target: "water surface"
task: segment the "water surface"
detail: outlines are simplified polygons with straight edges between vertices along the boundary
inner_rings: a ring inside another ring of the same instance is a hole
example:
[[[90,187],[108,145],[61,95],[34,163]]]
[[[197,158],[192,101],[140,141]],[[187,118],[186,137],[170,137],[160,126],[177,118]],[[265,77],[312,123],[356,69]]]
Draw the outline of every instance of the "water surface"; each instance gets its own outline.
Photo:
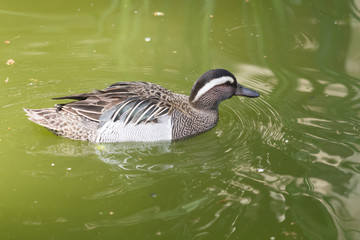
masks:
[[[360,239],[360,209],[359,98],[360,57],[358,51],[360,32],[358,1],[255,1],[119,1],[1,1],[0,8],[0,116],[0,190],[0,239]],[[179,93],[189,94],[192,84],[202,73],[211,68],[225,68],[232,72],[243,85],[259,91],[262,97],[255,99],[234,97],[220,104],[220,122],[215,128],[199,136],[177,142],[98,144],[76,141],[58,137],[27,120],[22,108],[39,108],[52,106],[58,102],[50,99],[72,93],[80,93],[104,88],[117,81],[151,81]]]

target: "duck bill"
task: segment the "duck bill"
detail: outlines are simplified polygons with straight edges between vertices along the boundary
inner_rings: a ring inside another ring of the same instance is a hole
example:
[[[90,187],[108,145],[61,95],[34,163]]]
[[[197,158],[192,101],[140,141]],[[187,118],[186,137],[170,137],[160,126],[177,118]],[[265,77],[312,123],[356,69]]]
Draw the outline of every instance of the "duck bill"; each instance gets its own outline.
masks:
[[[258,92],[251,89],[246,88],[242,86],[238,83],[237,82],[237,87],[236,91],[234,95],[239,96],[243,96],[253,98],[259,97],[261,95]]]

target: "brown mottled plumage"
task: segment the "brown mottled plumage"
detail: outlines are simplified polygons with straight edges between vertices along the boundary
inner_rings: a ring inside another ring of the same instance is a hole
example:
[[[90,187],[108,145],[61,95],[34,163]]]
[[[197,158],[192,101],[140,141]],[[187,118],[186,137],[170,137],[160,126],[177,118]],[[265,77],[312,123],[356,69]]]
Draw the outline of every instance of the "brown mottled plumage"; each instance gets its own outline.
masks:
[[[55,108],[35,109],[25,109],[30,120],[48,129],[58,135],[74,139],[101,142],[143,141],[175,140],[195,135],[208,130],[215,126],[218,121],[218,106],[221,101],[236,95],[240,96],[255,97],[260,96],[257,92],[243,87],[236,82],[236,78],[229,72],[222,69],[214,69],[203,74],[195,83],[191,91],[190,97],[172,92],[156,84],[143,82],[118,82],[103,90],[95,90],[94,92],[60,97],[54,99],[71,99],[75,101],[64,104],[58,104]]]

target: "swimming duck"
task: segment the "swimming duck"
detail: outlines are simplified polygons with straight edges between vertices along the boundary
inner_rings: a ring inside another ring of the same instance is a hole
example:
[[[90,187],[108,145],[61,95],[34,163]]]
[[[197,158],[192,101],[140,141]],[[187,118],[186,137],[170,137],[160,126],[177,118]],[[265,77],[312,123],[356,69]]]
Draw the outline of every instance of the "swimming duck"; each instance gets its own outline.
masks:
[[[206,72],[194,83],[189,96],[172,92],[154,83],[142,82],[117,82],[102,90],[95,90],[91,93],[87,93],[58,97],[53,99],[71,99],[76,101],[63,104],[58,104],[51,108],[37,109],[24,109],[30,120],[48,129],[58,135],[72,139],[96,142],[153,141],[176,140],[199,134],[212,128],[217,124],[219,116],[218,109],[220,102],[234,96],[244,96],[254,98],[260,96],[258,92],[244,87],[238,83],[234,75],[225,69],[214,69]]]

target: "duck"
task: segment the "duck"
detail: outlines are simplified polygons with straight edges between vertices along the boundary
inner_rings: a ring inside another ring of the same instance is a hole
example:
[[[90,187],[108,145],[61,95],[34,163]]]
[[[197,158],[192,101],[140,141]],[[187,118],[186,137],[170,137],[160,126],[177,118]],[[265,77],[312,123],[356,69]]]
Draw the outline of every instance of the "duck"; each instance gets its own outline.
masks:
[[[51,108],[33,109],[23,108],[29,120],[46,128],[57,135],[76,140],[95,142],[146,142],[179,140],[194,136],[209,130],[216,126],[219,120],[219,103],[234,96],[240,96],[255,98],[261,96],[258,92],[240,85],[232,73],[224,69],[212,69],[202,74],[192,87],[189,96],[173,92],[154,83],[136,81],[130,82],[117,82],[102,90],[95,90],[90,93],[85,93],[52,98],[56,100],[68,100],[68,103],[58,104]]]

